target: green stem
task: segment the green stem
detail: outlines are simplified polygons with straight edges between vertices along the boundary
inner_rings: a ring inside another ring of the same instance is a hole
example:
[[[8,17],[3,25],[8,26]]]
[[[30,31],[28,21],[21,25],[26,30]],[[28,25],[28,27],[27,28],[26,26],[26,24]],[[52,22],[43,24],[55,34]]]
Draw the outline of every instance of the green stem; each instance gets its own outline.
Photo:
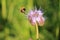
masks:
[[[59,25],[57,23],[56,34],[56,40],[58,40],[59,32]]]
[[[38,26],[36,22],[36,39],[40,38],[39,37]]]

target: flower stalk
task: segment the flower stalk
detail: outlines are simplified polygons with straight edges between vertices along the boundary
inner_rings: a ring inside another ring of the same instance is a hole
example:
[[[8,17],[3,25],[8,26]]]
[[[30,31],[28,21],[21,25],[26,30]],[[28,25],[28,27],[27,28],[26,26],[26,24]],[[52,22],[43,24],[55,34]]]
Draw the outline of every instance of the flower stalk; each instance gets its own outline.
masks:
[[[36,39],[39,39],[39,35],[38,26],[37,21],[36,23]]]

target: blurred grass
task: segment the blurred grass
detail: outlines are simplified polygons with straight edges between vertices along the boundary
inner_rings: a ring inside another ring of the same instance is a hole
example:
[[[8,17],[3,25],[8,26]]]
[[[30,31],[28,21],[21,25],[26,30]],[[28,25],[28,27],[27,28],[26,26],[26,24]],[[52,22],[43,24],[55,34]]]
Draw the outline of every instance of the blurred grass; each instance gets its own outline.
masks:
[[[2,17],[5,19],[7,17],[6,8],[6,0],[2,0],[1,3],[2,1]]]
[[[59,27],[60,21],[60,14],[59,10],[60,12],[59,7],[59,0],[1,0],[0,3],[1,7],[0,5],[0,13],[1,11],[0,16],[0,26],[1,24],[2,26],[1,25],[0,28],[3,26],[4,28],[5,29],[1,32],[0,33],[0,40],[28,40],[29,38],[33,38],[31,39],[36,40],[35,35],[36,37],[35,27],[32,26],[28,21],[27,17],[22,13],[21,13],[19,9],[21,9],[21,7],[25,7],[26,9],[25,13],[27,13],[36,6],[38,9],[41,7],[41,9],[44,13],[44,15],[46,18],[45,25],[41,28],[40,26],[39,28],[39,32],[40,34],[39,35],[41,40],[58,40],[59,36],[58,38],[59,34],[59,29],[60,25]]]

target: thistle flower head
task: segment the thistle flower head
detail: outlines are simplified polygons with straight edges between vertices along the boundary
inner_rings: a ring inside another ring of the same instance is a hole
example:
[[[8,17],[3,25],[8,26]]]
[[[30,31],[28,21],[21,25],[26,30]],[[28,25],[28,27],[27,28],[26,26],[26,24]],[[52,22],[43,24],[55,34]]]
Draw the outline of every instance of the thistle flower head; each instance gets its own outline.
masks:
[[[39,26],[43,26],[44,24],[45,18],[43,16],[43,12],[40,10],[34,9],[36,10],[31,10],[28,14],[28,20],[29,20],[31,24],[35,26],[36,24],[36,22]]]

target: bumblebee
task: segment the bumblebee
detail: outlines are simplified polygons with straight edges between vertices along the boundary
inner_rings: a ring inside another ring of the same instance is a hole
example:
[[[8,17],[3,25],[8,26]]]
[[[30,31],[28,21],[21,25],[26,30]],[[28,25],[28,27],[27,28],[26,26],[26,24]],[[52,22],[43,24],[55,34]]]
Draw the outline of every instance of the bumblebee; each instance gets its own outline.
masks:
[[[26,10],[25,7],[22,7],[20,10],[20,12],[25,13]]]

